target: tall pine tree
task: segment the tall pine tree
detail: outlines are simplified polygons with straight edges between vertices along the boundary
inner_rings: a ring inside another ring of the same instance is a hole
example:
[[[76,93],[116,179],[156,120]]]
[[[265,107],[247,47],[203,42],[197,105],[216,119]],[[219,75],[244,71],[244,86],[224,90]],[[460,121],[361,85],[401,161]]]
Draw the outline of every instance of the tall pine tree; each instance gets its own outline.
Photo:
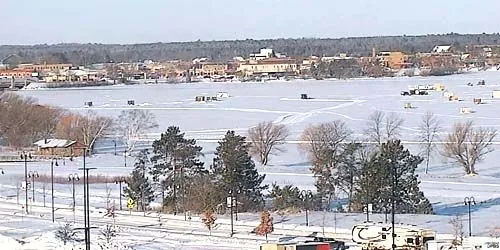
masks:
[[[145,149],[139,153],[136,159],[134,166],[134,170],[132,171],[131,175],[127,180],[127,186],[123,189],[128,198],[130,198],[136,202],[138,208],[140,208],[144,211],[147,206],[154,200],[154,194],[152,186],[146,172],[147,164],[149,161],[148,157],[148,153]]]
[[[223,139],[219,141],[219,144],[216,150],[215,166],[212,167],[213,174],[219,186],[219,193],[229,195],[230,191],[237,196],[238,203],[244,203],[242,209],[255,209],[260,208],[263,204],[263,198],[262,191],[268,187],[261,185],[266,175],[260,175],[256,169],[255,164],[248,153],[249,145],[245,140],[245,137],[237,135],[232,131],[228,131]],[[223,195],[221,197],[227,197]]]
[[[391,205],[391,198],[395,201],[395,209],[396,213],[416,213],[433,214],[432,206],[429,201],[420,190],[419,186],[418,175],[414,173],[418,166],[423,160],[421,157],[412,155],[409,151],[402,146],[399,140],[391,140],[385,143],[382,143],[376,154],[362,166],[361,175],[358,184],[358,188],[354,200],[358,209],[369,203],[373,204],[374,211],[383,212],[384,209],[390,209]],[[394,196],[392,191],[394,186]]]
[[[358,143],[350,143],[342,145],[342,153],[340,157],[339,163],[335,171],[336,175],[336,179],[335,183],[342,192],[346,194],[349,202],[348,208],[348,212],[351,212],[351,202],[353,198],[356,191],[357,183],[360,175],[364,160],[362,154],[363,146]]]
[[[192,139],[186,139],[185,134],[180,131],[179,127],[174,126],[170,126],[165,133],[162,133],[160,139],[153,142],[153,155],[151,159],[153,165],[150,171],[154,181],[157,183],[157,187],[162,191],[164,206],[173,206],[175,212],[180,205],[185,205],[184,199],[186,195],[186,191],[195,176],[208,172],[203,167],[204,163],[199,160],[199,157],[202,156],[202,147],[196,145],[196,140]]]

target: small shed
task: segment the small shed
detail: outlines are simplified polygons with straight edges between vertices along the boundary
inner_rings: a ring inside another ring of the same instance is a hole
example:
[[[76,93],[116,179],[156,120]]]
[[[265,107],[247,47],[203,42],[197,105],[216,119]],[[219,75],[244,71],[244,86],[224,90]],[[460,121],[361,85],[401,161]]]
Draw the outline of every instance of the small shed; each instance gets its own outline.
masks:
[[[500,90],[493,90],[492,93],[492,98],[496,99],[500,99]]]
[[[461,107],[460,109],[460,113],[463,114],[468,114],[472,113],[472,112],[471,108],[467,107]]]
[[[437,91],[443,91],[445,90],[445,86],[441,84],[434,84],[434,90]]]
[[[411,103],[409,102],[408,102],[404,104],[404,108],[407,109],[412,109],[413,107]]]
[[[473,101],[474,104],[478,104],[477,105],[482,103],[482,99],[480,98],[474,98]]]
[[[301,99],[309,99],[307,94],[301,94]]]
[[[446,99],[447,98],[454,96],[454,93],[452,92],[444,92],[443,95]]]
[[[83,104],[88,107],[92,107],[93,106],[93,102],[92,101],[88,101]]]
[[[34,143],[37,147],[37,155],[68,157],[72,157],[82,155],[85,147],[83,144],[75,141],[63,139],[44,139],[38,141]]]
[[[128,100],[127,103],[129,105],[135,105],[135,101],[133,100]]]
[[[448,100],[449,98],[449,101],[458,101],[459,100],[458,96],[454,95],[453,96],[449,96]]]
[[[205,100],[205,96],[196,96],[195,99],[196,102],[204,102]]]
[[[226,92],[218,92],[217,95],[218,98],[228,98],[229,96],[230,95]]]

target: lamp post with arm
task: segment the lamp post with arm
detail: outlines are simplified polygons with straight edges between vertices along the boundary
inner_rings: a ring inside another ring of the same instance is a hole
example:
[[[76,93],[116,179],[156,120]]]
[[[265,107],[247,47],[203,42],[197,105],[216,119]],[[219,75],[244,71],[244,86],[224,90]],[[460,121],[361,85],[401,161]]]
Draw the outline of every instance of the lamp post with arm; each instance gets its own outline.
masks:
[[[58,159],[53,158],[51,161],[51,196],[52,214],[52,218],[53,224],[55,221],[55,215],[54,198],[54,165],[57,166],[59,166],[57,160]]]
[[[302,200],[304,209],[305,209],[306,221],[306,226],[309,226],[309,222],[308,213],[309,203],[313,197],[312,191],[310,190],[302,190],[300,193],[299,198]]]
[[[119,207],[121,211],[122,209],[122,183],[126,182],[126,178],[124,177],[119,177],[115,180],[115,184],[118,184],[119,186]]]
[[[31,184],[33,203],[35,202],[35,188],[34,183],[36,178],[39,178],[39,175],[37,171],[30,171],[28,174],[28,178],[31,178],[31,183],[33,184]]]
[[[27,215],[28,213],[28,177],[27,164],[28,158],[31,159],[32,159],[31,153],[24,151],[23,151],[20,156],[24,161],[25,183],[25,210]]]
[[[476,205],[476,203],[474,197],[470,196],[472,197],[465,197],[464,200],[465,205],[468,206],[468,213],[469,231],[469,237],[473,236],[472,235],[471,220],[471,205]]]
[[[73,201],[72,208],[74,212],[75,210],[76,204],[75,187],[75,181],[79,181],[80,179],[78,175],[79,174],[73,173],[75,174],[69,174],[68,177],[68,181],[72,182],[72,197]]]

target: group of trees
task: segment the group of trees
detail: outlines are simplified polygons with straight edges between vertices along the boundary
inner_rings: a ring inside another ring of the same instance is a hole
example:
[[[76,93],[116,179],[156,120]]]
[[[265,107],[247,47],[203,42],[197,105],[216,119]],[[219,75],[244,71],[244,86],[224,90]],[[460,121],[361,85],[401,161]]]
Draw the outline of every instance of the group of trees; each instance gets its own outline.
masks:
[[[492,149],[491,144],[497,134],[496,130],[489,128],[474,127],[472,122],[457,123],[444,138],[438,137],[442,132],[440,120],[433,114],[428,112],[423,117],[418,127],[417,136],[421,151],[416,155],[411,154],[409,150],[404,148],[399,139],[404,120],[396,115],[376,111],[370,115],[364,133],[366,138],[353,138],[353,133],[345,123],[339,120],[326,123],[311,125],[304,130],[300,138],[301,142],[299,149],[306,153],[312,164],[312,171],[316,179],[317,192],[309,201],[311,208],[327,209],[332,201],[340,196],[348,197],[347,211],[362,211],[367,204],[372,204],[376,212],[388,211],[394,199],[397,213],[432,213],[432,206],[419,189],[419,183],[416,169],[425,161],[425,174],[429,172],[429,163],[433,157],[438,154],[463,167],[466,174],[478,174],[475,167]],[[278,210],[294,208],[305,209],[304,200],[299,189],[290,185],[280,187],[273,185],[269,197],[274,200],[274,208]],[[273,143],[251,133],[252,142],[280,145],[285,142],[286,136]],[[271,127],[287,130],[280,125],[261,123],[254,130]],[[439,142],[442,147],[437,147]]]
[[[304,130],[300,137],[301,142],[299,149],[306,153],[312,164],[312,171],[316,179],[317,192],[308,197],[296,187],[289,185],[281,187],[273,185],[268,196],[273,200],[273,209],[282,210],[293,208],[300,209],[330,209],[331,202],[342,196],[348,198],[347,211],[361,212],[367,204],[372,204],[375,212],[387,211],[394,201],[397,213],[432,213],[432,207],[419,188],[417,169],[425,161],[425,173],[429,172],[429,161],[438,153],[463,167],[466,174],[477,174],[475,166],[488,153],[492,151],[491,144],[496,135],[496,130],[488,128],[477,128],[470,122],[456,124],[444,138],[440,138],[441,128],[439,119],[431,113],[426,113],[418,127],[417,136],[421,151],[417,156],[404,148],[400,140],[402,127],[404,120],[396,115],[377,111],[369,116],[366,128],[364,142],[353,136],[353,132],[343,121],[337,120],[331,122],[311,125]],[[264,176],[257,173],[252,155],[264,166],[268,165],[270,156],[284,151],[283,145],[289,135],[289,130],[283,125],[267,122],[263,122],[248,130],[248,139],[229,131],[220,141],[211,165],[207,169],[200,160],[202,149],[194,139],[187,139],[178,127],[171,126],[152,144],[153,148],[152,156],[145,152],[139,154],[135,169],[132,174],[125,192],[132,198],[138,201],[139,207],[143,208],[159,195],[162,199],[164,207],[173,211],[188,211],[203,212],[207,209],[220,210],[228,196],[236,196],[239,210],[254,210],[262,207],[264,199],[262,192],[267,186],[262,185]],[[443,144],[438,149],[437,143]]]
[[[360,64],[354,59],[342,59],[340,60],[335,60],[327,62],[319,62],[318,64],[312,65],[310,75],[316,79],[329,78],[346,79],[359,77],[365,74],[370,72],[364,72]]]
[[[44,139],[57,138],[74,140],[84,144],[92,151],[96,140],[105,135],[111,127],[113,121],[109,118],[100,116],[92,111],[81,113],[73,113],[63,109],[38,104],[34,99],[10,93],[0,93],[0,140],[1,144],[17,149],[33,146],[34,142]]]
[[[17,55],[10,58],[6,63],[70,63],[78,65],[86,65],[94,63],[119,62],[135,62],[149,59],[159,61],[178,59],[190,60],[194,58],[205,57],[215,60],[229,60],[234,57],[247,55],[259,48],[266,47],[272,48],[279,52],[294,56],[327,55],[334,55],[347,52],[355,56],[366,56],[371,55],[373,47],[380,51],[402,51],[407,53],[430,52],[434,46],[442,44],[450,44],[463,51],[468,46],[479,44],[500,44],[500,34],[487,34],[465,35],[451,33],[441,35],[399,36],[359,37],[331,39],[304,38],[300,39],[278,39],[256,40],[251,39],[230,41],[205,41],[122,45],[114,44],[107,45],[101,44],[65,44],[49,45],[15,46],[10,45],[0,46],[0,59],[13,54]]]
[[[215,211],[223,211],[226,206],[226,198],[230,196],[235,197],[240,211],[257,210],[264,206],[264,198],[261,192],[268,187],[263,185],[264,175],[260,175],[257,171],[254,162],[249,154],[249,144],[244,137],[236,134],[232,131],[228,131],[224,138],[220,140],[213,161],[209,168],[205,168],[200,159],[202,155],[202,148],[196,144],[195,139],[187,139],[178,127],[170,126],[166,132],[161,134],[161,138],[153,142],[151,156],[145,150],[138,155],[135,169],[128,180],[125,190],[128,196],[136,200],[139,208],[144,208],[156,197],[162,199],[164,210],[172,212],[189,211],[200,213],[210,210]]]

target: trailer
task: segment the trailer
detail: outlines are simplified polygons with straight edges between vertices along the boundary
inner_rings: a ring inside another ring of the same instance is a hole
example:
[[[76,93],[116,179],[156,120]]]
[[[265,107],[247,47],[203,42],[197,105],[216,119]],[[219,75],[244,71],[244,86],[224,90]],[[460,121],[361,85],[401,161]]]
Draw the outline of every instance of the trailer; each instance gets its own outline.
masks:
[[[392,249],[392,225],[385,223],[378,223],[367,222],[356,225],[352,228],[352,240],[359,245],[360,245],[363,250],[373,250]],[[436,232],[432,230],[418,227],[416,225],[396,224],[395,227],[395,241],[396,249],[407,250],[424,250],[425,244],[427,241],[436,240]]]
[[[500,99],[500,90],[493,90],[492,93],[492,98],[495,99]]]

